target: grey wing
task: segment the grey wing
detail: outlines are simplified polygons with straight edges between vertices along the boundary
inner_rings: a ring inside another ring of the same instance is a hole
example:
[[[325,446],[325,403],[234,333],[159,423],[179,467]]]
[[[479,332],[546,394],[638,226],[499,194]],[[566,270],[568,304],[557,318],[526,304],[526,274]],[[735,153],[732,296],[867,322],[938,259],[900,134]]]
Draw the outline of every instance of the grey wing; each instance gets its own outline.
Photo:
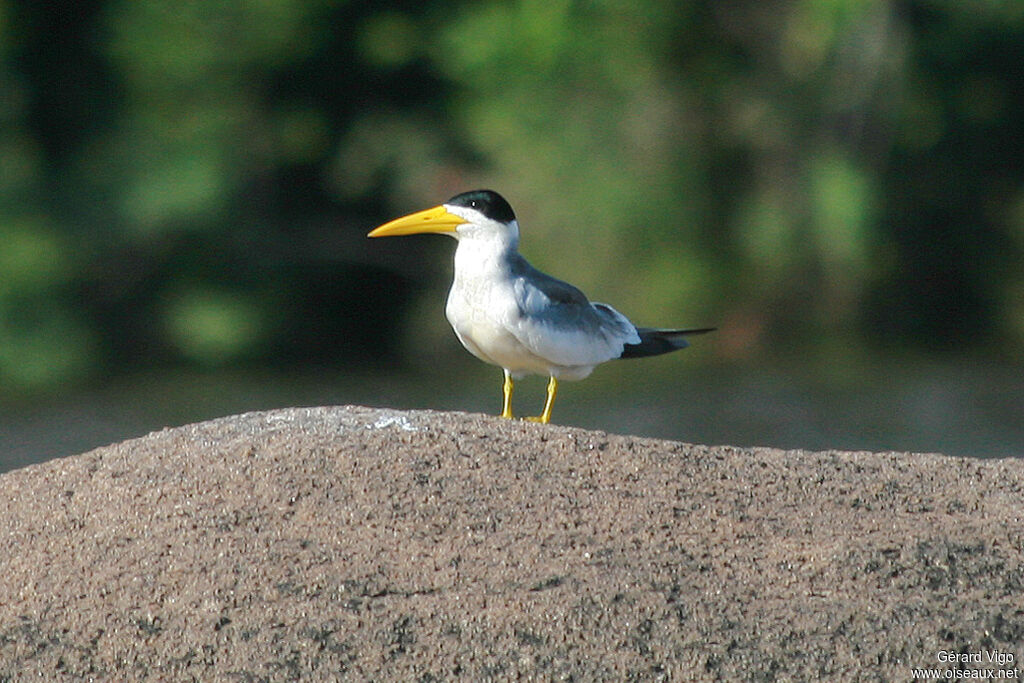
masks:
[[[545,297],[544,305],[551,303],[557,304],[585,306],[590,302],[583,292],[569,283],[560,280],[538,270],[517,254],[511,264],[512,273],[518,284],[531,286],[535,292]]]
[[[559,365],[568,366],[594,365],[621,355],[625,344],[640,343],[635,327],[622,315],[606,304],[591,303],[578,288],[541,272],[520,257],[513,262],[514,287],[520,316],[514,335],[534,353]]]

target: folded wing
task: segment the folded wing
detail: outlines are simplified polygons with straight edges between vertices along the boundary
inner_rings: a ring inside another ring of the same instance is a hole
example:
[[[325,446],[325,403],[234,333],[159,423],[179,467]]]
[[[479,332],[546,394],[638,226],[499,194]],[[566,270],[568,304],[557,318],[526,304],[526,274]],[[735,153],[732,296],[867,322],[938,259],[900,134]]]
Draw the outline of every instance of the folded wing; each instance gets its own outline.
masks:
[[[630,321],[607,304],[591,303],[580,290],[569,284],[540,272],[519,257],[512,262],[514,290],[519,317],[510,327],[518,340],[533,353],[556,365],[570,367],[595,365],[621,356],[627,344],[640,344],[642,340]]]

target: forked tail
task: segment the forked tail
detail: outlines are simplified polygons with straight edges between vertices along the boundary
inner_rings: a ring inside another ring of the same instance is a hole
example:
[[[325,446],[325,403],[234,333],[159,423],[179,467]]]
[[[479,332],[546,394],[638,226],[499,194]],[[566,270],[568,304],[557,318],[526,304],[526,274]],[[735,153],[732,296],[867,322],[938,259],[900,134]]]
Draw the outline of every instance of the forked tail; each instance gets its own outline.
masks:
[[[686,330],[672,329],[636,328],[641,340],[639,344],[626,344],[620,358],[625,359],[659,355],[684,348],[689,345],[685,336],[709,333],[717,328],[687,329]]]

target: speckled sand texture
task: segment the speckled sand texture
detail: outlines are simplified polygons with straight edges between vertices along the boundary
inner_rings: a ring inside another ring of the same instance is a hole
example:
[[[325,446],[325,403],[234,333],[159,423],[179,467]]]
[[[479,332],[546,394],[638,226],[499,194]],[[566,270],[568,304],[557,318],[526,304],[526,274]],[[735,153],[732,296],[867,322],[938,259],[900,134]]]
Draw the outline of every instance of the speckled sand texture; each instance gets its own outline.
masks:
[[[697,446],[459,414],[334,407],[252,413],[179,428],[0,475],[0,680],[376,681],[507,680],[910,680],[910,667],[935,667],[938,651],[997,651],[1024,656],[1024,460],[984,461],[905,453],[808,452]]]

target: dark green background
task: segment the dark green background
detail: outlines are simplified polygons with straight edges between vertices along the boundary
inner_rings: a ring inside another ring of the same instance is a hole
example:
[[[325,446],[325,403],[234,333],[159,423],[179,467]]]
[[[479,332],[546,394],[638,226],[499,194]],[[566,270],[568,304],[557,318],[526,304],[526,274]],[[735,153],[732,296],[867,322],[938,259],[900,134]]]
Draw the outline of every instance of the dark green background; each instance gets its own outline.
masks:
[[[1024,455],[1024,2],[981,0],[887,2],[868,0],[343,2],[320,0],[95,0],[71,3],[0,0],[0,455],[5,467],[106,443],[166,424],[275,405],[360,401],[402,406],[496,411],[500,372],[482,368],[458,347],[442,316],[452,244],[441,238],[366,241],[365,232],[388,218],[439,203],[456,192],[486,186],[501,191],[518,211],[526,257],[646,325],[719,326],[683,355],[601,369],[591,382],[565,389],[554,415],[559,422],[678,438],[803,447],[897,448],[985,455]],[[526,413],[539,407],[544,386],[527,383],[517,397]]]

